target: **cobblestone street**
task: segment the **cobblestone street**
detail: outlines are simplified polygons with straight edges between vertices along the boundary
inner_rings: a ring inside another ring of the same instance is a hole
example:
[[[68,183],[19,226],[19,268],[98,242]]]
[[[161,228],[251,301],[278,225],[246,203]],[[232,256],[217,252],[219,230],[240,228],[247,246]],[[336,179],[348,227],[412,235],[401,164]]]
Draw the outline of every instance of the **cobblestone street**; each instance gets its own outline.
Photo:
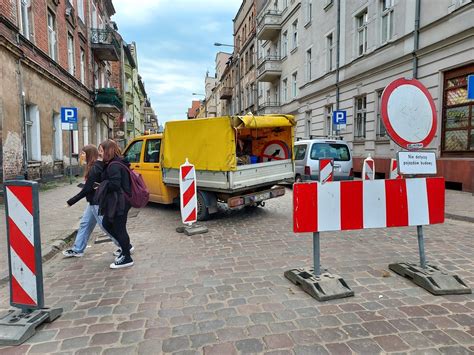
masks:
[[[112,243],[92,244],[83,258],[64,259],[60,253],[44,265],[46,307],[64,307],[64,314],[53,323],[42,326],[35,336],[19,347],[0,349],[1,354],[45,353],[80,354],[157,354],[161,353],[208,354],[264,353],[273,354],[348,354],[352,352],[363,354],[390,353],[443,354],[469,354],[474,352],[474,295],[434,296],[388,270],[388,263],[403,261],[418,261],[416,228],[408,228],[358,231],[343,233],[321,233],[322,267],[342,276],[355,292],[355,297],[319,303],[283,277],[284,271],[293,267],[308,266],[312,263],[311,235],[296,235],[292,233],[291,190],[287,190],[286,196],[267,203],[267,207],[223,212],[205,224],[210,230],[207,234],[190,237],[174,232],[181,223],[178,208],[152,205],[139,211],[138,216],[130,218],[128,226],[135,252],[135,267],[122,270],[109,270],[113,248]],[[460,221],[447,220],[445,224],[425,228],[426,255],[429,262],[459,275],[472,288],[474,284],[473,242],[474,224]],[[2,310],[8,309],[8,287],[3,287],[0,292]]]

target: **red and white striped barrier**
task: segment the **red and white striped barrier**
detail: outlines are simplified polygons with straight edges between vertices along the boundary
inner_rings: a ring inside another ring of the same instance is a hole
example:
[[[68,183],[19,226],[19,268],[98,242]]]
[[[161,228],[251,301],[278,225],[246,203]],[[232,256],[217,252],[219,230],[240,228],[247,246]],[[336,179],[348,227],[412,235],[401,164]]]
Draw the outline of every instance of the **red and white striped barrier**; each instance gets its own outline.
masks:
[[[15,185],[12,185],[7,182],[5,185],[8,239],[10,270],[11,304],[14,306],[35,309],[43,308],[44,304],[42,276],[41,245],[39,233],[39,211],[37,186],[30,182],[19,182]]]
[[[180,166],[180,189],[181,211],[182,222],[185,224],[191,224],[197,221],[197,197],[196,176],[195,169],[194,165],[190,164],[186,158],[186,163]]]
[[[319,178],[320,176],[319,182],[324,183],[328,182],[333,181],[333,171],[334,167],[332,159],[319,159],[319,172],[320,170]]]
[[[363,163],[362,176],[362,180],[374,180],[375,178],[375,163],[373,159],[372,159],[369,154],[369,157],[365,159]]]
[[[398,164],[397,160],[392,158],[390,164],[390,179],[402,179],[403,177],[398,172]]]
[[[294,231],[298,233],[349,230],[359,229],[430,225],[444,222],[445,193],[444,178],[416,178],[414,179],[382,180],[350,181],[334,182],[325,184],[315,183],[300,183],[294,184]]]

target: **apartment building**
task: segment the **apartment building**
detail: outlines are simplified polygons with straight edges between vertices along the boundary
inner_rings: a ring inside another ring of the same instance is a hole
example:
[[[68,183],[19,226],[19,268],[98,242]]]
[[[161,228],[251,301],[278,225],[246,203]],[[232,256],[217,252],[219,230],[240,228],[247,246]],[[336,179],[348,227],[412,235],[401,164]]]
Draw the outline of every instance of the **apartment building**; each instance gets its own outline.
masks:
[[[380,97],[386,85],[400,77],[417,78],[427,87],[435,101],[439,123],[436,136],[429,148],[436,151],[438,159],[438,173],[445,177],[450,186],[467,191],[474,191],[474,136],[472,100],[467,99],[467,75],[474,74],[474,29],[471,22],[474,17],[474,3],[469,0],[446,0],[440,1],[418,0],[407,1],[395,0],[357,0],[351,1],[329,0],[274,0],[265,2],[257,16],[259,113],[279,112],[296,114],[297,120],[296,136],[340,134],[351,145],[354,155],[354,172],[360,174],[363,160],[369,153],[375,160],[378,177],[388,177],[389,161],[400,149],[388,137],[380,115]],[[338,131],[332,125],[332,113],[334,109],[346,110],[348,123],[344,130]]]
[[[109,119],[111,112],[120,112],[121,100],[112,101],[114,95],[109,92],[100,92],[101,88],[109,88],[111,75],[110,62],[120,60],[116,27],[110,20],[115,11],[111,0],[70,0],[62,1],[0,0],[0,61],[3,75],[0,87],[0,135],[2,180],[21,176],[30,179],[48,179],[63,174],[67,167],[77,167],[80,147],[89,143],[97,143],[111,135],[114,121]],[[71,135],[61,130],[60,113],[62,107],[77,107],[79,116],[78,127]],[[70,148],[73,154],[71,163],[68,156]]]

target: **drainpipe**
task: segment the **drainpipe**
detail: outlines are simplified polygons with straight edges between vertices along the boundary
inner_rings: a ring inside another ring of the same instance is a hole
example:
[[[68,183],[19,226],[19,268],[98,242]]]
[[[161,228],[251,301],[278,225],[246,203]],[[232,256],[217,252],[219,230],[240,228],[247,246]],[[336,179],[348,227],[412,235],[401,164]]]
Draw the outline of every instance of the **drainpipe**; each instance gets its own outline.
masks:
[[[418,75],[418,61],[417,52],[419,48],[419,38],[420,20],[420,16],[421,0],[416,0],[415,16],[414,37],[413,63],[413,78],[416,79]]]
[[[22,67],[21,66],[21,58],[19,58],[17,62],[18,82],[19,88],[20,114],[22,118],[22,130],[21,134],[22,136],[23,150],[22,165],[23,175],[26,180],[28,176],[27,165],[27,149],[26,126],[26,120],[27,122],[26,113],[26,104],[23,89]]]
[[[340,68],[339,70],[340,64],[340,32],[341,20],[340,9],[341,5],[340,0],[337,0],[337,16],[336,43],[336,110],[339,110],[340,100],[340,91],[339,82]],[[339,133],[337,128],[336,131],[336,135],[340,134]]]

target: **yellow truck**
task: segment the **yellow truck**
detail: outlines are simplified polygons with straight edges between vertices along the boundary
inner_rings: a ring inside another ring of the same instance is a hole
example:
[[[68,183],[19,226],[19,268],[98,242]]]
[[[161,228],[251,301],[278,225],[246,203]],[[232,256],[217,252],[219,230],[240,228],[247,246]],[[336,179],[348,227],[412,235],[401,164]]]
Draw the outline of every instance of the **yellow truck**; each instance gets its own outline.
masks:
[[[163,134],[146,135],[133,139],[124,150],[124,156],[131,163],[131,168],[141,174],[150,192],[150,201],[165,204],[179,203],[179,167],[187,160],[195,166],[197,185],[198,219],[204,220],[217,211],[218,202],[226,203],[230,209],[247,205],[263,205],[266,200],[284,195],[285,191],[284,186],[276,186],[282,182],[292,182],[294,178],[293,149],[295,119],[290,115],[270,115],[260,116],[246,115],[176,121],[167,122]]]

